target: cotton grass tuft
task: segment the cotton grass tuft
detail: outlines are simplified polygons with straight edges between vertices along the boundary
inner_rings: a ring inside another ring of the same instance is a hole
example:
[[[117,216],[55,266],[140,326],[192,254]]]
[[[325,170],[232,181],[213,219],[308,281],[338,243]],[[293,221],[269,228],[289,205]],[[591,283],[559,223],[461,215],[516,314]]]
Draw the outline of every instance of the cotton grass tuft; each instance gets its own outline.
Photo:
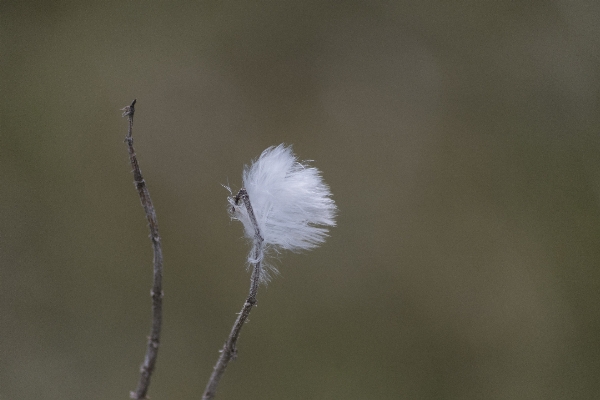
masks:
[[[296,252],[312,249],[323,243],[328,234],[328,227],[335,226],[336,206],[328,186],[324,183],[319,170],[310,166],[308,161],[298,161],[290,146],[281,145],[267,148],[250,166],[246,166],[243,173],[243,184],[250,202],[262,239],[257,248],[257,232],[248,210],[238,198],[230,196],[228,199],[232,218],[240,221],[244,224],[246,238],[254,240],[254,247],[247,260],[252,264],[261,263],[263,271],[260,281],[266,281],[268,277],[265,267],[275,270],[272,266],[268,267],[264,262],[264,254],[270,250],[277,252],[288,250]]]

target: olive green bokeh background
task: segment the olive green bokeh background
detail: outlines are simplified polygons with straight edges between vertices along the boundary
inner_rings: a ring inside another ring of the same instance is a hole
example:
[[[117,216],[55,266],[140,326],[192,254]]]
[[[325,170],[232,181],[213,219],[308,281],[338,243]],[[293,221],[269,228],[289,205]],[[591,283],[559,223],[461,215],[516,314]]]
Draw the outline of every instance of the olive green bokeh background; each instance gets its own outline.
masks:
[[[118,110],[138,98],[134,136],[141,165],[156,207],[164,246],[164,329],[158,363],[150,390],[152,399],[199,399],[222,344],[247,293],[250,277],[243,267],[248,248],[239,225],[228,220],[224,182],[238,189],[243,166],[268,146],[286,142],[321,169],[339,207],[338,225],[321,248],[306,254],[282,254],[277,262],[282,274],[259,292],[259,303],[241,335],[238,360],[230,366],[219,388],[218,399],[594,399],[600,397],[600,7],[597,1],[560,1],[548,2],[324,2],[320,1],[90,2],[3,2],[0,6],[1,27],[0,206],[0,399],[125,399],[136,384],[150,323],[151,246],[123,144],[127,123]]]

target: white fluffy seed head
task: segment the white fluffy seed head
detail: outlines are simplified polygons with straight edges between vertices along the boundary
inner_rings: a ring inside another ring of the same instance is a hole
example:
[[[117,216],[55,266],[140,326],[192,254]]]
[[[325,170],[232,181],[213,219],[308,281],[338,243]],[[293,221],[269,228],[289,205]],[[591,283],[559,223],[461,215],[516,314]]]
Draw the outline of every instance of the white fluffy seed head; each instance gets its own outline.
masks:
[[[246,190],[263,239],[265,248],[277,251],[285,249],[297,252],[314,248],[324,242],[328,231],[327,227],[335,225],[336,206],[328,186],[323,181],[319,170],[310,166],[307,161],[299,162],[293,153],[291,147],[282,145],[269,147],[250,166],[246,166],[243,173],[243,185]],[[229,197],[230,209],[233,218],[243,222],[245,234],[250,240],[254,238],[255,230],[243,201],[236,204],[233,197]],[[255,260],[251,251],[249,262],[253,263],[261,260]]]

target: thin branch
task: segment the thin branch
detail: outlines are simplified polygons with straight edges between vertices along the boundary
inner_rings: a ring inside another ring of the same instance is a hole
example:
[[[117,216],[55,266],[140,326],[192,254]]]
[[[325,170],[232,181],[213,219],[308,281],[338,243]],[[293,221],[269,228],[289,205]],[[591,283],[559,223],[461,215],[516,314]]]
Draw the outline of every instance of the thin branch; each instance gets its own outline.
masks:
[[[247,298],[233,326],[228,338],[221,351],[221,354],[214,368],[203,395],[203,400],[211,400],[215,397],[218,384],[227,367],[230,360],[235,360],[237,355],[237,350],[236,345],[240,332],[252,309],[256,302],[256,297],[260,281],[261,262],[264,249],[263,244],[264,240],[262,236],[251,205],[249,197],[245,189],[242,188],[236,196],[234,200],[237,206],[241,200],[243,201],[254,227],[255,231],[253,251],[253,259],[257,260],[254,264],[251,280],[250,290]]]
[[[162,320],[162,303],[163,293],[162,288],[163,258],[160,238],[155,210],[147,187],[140,170],[133,144],[132,131],[136,99],[131,104],[123,109],[123,115],[128,117],[129,124],[128,133],[125,140],[128,146],[129,155],[134,177],[134,182],[147,218],[154,252],[153,284],[151,292],[152,302],[152,313],[153,317],[151,331],[147,344],[147,349],[144,361],[140,369],[140,379],[136,390],[129,393],[132,399],[146,399],[146,395],[150,384],[150,379],[155,367],[160,341],[160,335]]]

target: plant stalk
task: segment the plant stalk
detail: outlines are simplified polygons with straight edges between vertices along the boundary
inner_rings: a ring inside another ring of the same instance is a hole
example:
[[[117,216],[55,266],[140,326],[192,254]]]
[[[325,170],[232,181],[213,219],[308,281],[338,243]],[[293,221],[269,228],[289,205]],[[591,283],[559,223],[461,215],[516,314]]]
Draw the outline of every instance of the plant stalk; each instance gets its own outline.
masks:
[[[128,117],[129,125],[128,132],[124,142],[127,142],[130,161],[133,170],[134,182],[147,218],[154,253],[153,284],[151,292],[152,304],[152,325],[150,335],[148,338],[146,354],[142,365],[140,368],[140,377],[136,391],[129,392],[132,399],[145,399],[149,388],[151,376],[155,367],[160,341],[160,336],[162,321],[162,301],[164,294],[162,290],[163,260],[161,241],[158,229],[158,225],[155,210],[147,187],[142,175],[133,145],[132,131],[136,99],[131,104],[123,109],[123,115]]]

